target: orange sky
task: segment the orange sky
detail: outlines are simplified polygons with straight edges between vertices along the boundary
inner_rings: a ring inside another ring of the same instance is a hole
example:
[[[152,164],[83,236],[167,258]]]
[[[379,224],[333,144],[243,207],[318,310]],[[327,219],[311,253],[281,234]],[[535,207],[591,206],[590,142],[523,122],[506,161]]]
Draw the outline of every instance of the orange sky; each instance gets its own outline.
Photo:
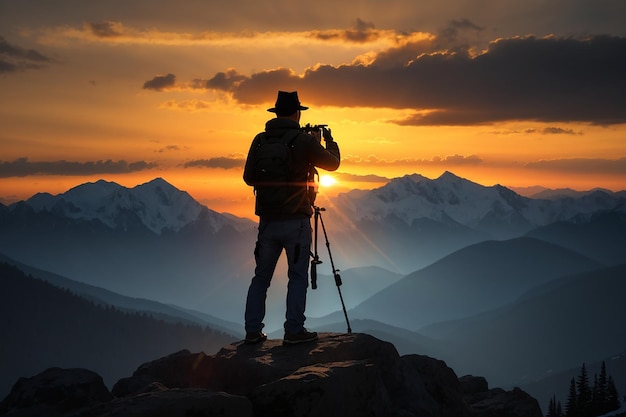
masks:
[[[104,179],[131,187],[160,176],[214,210],[252,217],[251,191],[241,180],[242,161],[255,134],[262,129],[278,90],[298,90],[302,103],[311,109],[303,113],[302,123],[328,123],[341,149],[343,160],[334,186],[321,190],[325,194],[383,185],[386,179],[416,173],[435,179],[446,170],[484,185],[567,187],[581,190],[602,187],[614,190],[626,189],[626,84],[624,80],[626,46],[623,2],[546,2],[483,1],[483,8],[471,7],[469,1],[453,0],[417,9],[413,1],[395,0],[379,5],[370,1],[327,2],[274,9],[244,0],[236,0],[246,12],[240,14],[208,2],[190,1],[183,10],[175,1],[136,1],[108,7],[106,2],[61,0],[53,5],[35,0],[14,1],[0,0],[0,202],[8,204],[40,192],[60,193],[83,182]]]

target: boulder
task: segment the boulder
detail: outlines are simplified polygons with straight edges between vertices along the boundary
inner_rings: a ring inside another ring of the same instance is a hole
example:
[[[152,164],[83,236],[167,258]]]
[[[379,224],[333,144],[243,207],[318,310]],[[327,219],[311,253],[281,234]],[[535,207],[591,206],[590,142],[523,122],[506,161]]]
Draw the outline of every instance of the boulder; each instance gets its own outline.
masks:
[[[31,378],[21,378],[17,381],[8,395],[0,404],[0,415],[14,416],[43,416],[52,417],[65,415],[71,411],[96,404],[109,402],[115,398],[109,391],[99,375],[89,370],[77,368],[73,369],[50,368]]]

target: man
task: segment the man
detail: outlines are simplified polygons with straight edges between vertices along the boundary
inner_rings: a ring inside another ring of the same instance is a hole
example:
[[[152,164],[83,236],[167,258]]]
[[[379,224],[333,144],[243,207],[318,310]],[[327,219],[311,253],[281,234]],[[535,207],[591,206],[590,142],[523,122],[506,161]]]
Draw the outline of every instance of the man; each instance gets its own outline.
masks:
[[[285,250],[288,264],[288,284],[284,330],[284,343],[293,344],[317,340],[317,333],[304,329],[309,260],[312,235],[310,220],[313,213],[313,198],[307,187],[311,172],[317,167],[332,171],[339,167],[340,155],[337,143],[333,140],[330,129],[323,129],[323,134],[318,131],[313,135],[302,132],[299,124],[302,111],[309,108],[301,105],[297,92],[279,91],[274,108],[268,109],[277,116],[266,122],[265,132],[258,134],[252,142],[245,165],[243,178],[247,185],[254,186],[256,195],[255,214],[259,216],[258,237],[254,253],[256,262],[255,274],[248,289],[245,316],[246,343],[252,344],[266,340],[267,336],[263,333],[266,295],[280,254]],[[290,149],[290,171],[288,180],[280,183],[265,184],[259,178],[267,169],[259,171],[255,166],[262,141],[284,141]],[[321,145],[322,134],[327,147]]]

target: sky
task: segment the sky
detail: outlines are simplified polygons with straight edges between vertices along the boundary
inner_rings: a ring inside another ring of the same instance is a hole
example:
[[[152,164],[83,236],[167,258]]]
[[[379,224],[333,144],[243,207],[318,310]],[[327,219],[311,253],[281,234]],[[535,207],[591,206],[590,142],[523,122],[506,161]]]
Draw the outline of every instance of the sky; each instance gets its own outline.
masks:
[[[362,0],[299,2],[290,1],[214,0],[165,1],[161,0],[0,0],[0,203],[10,204],[41,192],[58,194],[83,183],[104,179],[131,188],[160,176],[215,211],[253,218],[253,191],[241,181],[243,165],[251,140],[274,114],[265,111],[274,105],[278,90],[297,91],[304,106],[301,123],[327,124],[340,147],[343,160],[332,185],[321,186],[321,194],[329,196],[355,188],[368,189],[382,186],[390,179],[416,173],[433,179],[448,171],[486,186],[501,184],[523,192],[526,187],[626,190],[626,0]]]

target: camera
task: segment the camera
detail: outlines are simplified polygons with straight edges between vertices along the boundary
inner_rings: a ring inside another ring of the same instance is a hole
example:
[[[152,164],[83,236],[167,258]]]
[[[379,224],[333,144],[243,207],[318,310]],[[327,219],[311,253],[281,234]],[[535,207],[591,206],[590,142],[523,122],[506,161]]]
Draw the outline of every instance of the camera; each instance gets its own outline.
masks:
[[[310,133],[318,131],[321,129],[325,129],[328,125],[326,124],[322,124],[312,125],[309,123],[308,123],[303,127],[302,126],[301,130],[306,133]]]
[[[327,128],[328,124],[322,124],[312,125],[308,123],[300,129],[307,134],[313,135],[321,130],[322,136],[325,141],[334,141],[331,134],[330,129]]]

